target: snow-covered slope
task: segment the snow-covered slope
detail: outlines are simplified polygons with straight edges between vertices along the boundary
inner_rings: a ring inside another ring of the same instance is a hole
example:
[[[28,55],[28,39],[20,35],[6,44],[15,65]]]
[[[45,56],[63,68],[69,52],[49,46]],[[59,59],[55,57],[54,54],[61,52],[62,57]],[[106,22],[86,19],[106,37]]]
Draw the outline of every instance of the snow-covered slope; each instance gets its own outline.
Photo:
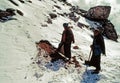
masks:
[[[69,6],[65,5],[63,5],[63,2],[59,2],[58,0],[33,0],[32,3],[27,2],[27,0],[23,0],[26,2],[22,3],[18,0],[13,0],[20,6],[16,6],[13,4],[8,0],[1,0],[0,3],[0,7],[1,9],[12,8],[21,10],[24,14],[24,16],[20,16],[18,13],[14,18],[18,19],[16,20],[12,20],[2,23],[0,21],[0,83],[94,83],[98,82],[100,83],[104,83],[108,82],[109,83],[118,83],[120,82],[119,77],[120,79],[120,64],[119,66],[120,58],[119,54],[120,46],[120,40],[118,40],[119,42],[118,43],[105,39],[106,46],[107,56],[102,56],[102,62],[101,67],[102,65],[102,71],[100,74],[96,75],[90,75],[88,70],[88,73],[85,71],[86,67],[82,64],[83,62],[79,59],[78,60],[82,66],[81,68],[74,68],[71,64],[68,70],[62,67],[57,71],[53,71],[49,69],[48,70],[45,66],[40,68],[36,65],[32,65],[33,59],[31,58],[35,58],[37,55],[38,51],[36,47],[35,42],[43,39],[44,40],[48,40],[56,47],[57,47],[60,41],[62,32],[63,30],[62,24],[65,22],[70,22],[73,27],[73,32],[75,36],[75,44],[72,45],[72,47],[76,45],[80,48],[77,50],[72,49],[72,56],[77,56],[81,55],[86,58],[88,58],[89,53],[90,49],[89,47],[92,42],[92,38],[89,36],[93,33],[92,32],[85,28],[81,29],[82,28],[77,27],[76,23],[70,20],[66,17],[61,17],[63,16],[58,15],[58,17],[52,20],[52,24],[47,24],[47,17],[48,19],[49,15],[47,15],[55,10],[57,11],[55,13],[59,12],[61,13],[65,12],[69,12]],[[62,11],[52,6],[57,5],[62,8]],[[87,24],[84,19],[84,18],[81,17],[80,19],[83,23]],[[47,25],[47,27],[43,27],[40,25]],[[90,68],[87,69],[89,70]],[[96,76],[95,78],[93,77]]]

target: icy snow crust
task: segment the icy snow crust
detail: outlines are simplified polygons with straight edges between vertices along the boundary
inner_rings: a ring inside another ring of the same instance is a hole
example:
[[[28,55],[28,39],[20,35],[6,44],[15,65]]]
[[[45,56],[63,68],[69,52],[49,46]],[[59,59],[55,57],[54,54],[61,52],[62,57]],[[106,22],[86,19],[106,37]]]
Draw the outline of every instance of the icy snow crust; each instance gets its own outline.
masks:
[[[51,0],[33,0],[31,4],[27,2],[23,4],[18,1],[19,0],[14,0],[15,2],[19,4],[19,6],[16,6],[11,3],[7,0],[0,0],[0,7],[1,9],[12,8],[19,9],[24,13],[23,17],[19,15],[13,16],[18,20],[13,20],[2,23],[0,21],[0,83],[120,83],[120,55],[119,57],[120,51],[120,39],[118,39],[118,42],[114,42],[105,38],[106,50],[106,55],[108,56],[102,56],[102,64],[101,62],[102,71],[98,74],[93,74],[95,75],[90,74],[92,67],[87,67],[82,63],[85,61],[81,61],[79,55],[81,55],[83,59],[88,59],[90,49],[89,47],[92,42],[92,38],[89,36],[92,35],[92,32],[85,28],[81,29],[82,28],[77,27],[76,23],[70,20],[66,17],[58,16],[56,19],[52,20],[54,24],[48,24],[48,27],[42,27],[41,24],[47,24],[45,21],[47,20],[48,14],[49,13],[53,12],[54,9],[58,12],[62,13],[64,12],[68,12],[70,7],[66,5],[61,5],[64,3],[57,0],[53,0],[57,2],[58,3],[56,3]],[[55,47],[57,47],[60,41],[63,29],[62,24],[65,22],[70,22],[73,27],[73,32],[75,36],[75,44],[72,45],[72,47],[76,45],[80,48],[76,50],[72,48],[72,56],[76,56],[78,60],[82,67],[78,69],[73,66],[75,65],[69,65],[68,69],[63,68],[64,64],[61,60],[58,60],[57,62],[47,64],[45,63],[39,66],[37,64],[33,64],[33,61],[35,61],[37,56],[38,51],[36,47],[35,42],[43,39],[45,40],[49,40]],[[80,17],[80,22],[84,23],[85,24],[93,26],[93,25],[86,22],[84,18]],[[53,8],[53,5],[57,5],[56,4],[62,8],[62,10],[57,9],[57,8]],[[50,64],[52,64],[53,65],[49,67]],[[118,18],[120,17],[116,18],[114,19],[120,19]]]

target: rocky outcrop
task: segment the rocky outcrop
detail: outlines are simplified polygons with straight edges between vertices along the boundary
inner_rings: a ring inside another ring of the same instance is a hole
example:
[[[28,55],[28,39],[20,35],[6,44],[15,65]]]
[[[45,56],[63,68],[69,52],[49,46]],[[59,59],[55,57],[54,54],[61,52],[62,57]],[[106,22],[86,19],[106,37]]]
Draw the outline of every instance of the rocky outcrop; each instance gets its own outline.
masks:
[[[17,9],[9,8],[5,9],[7,10],[0,10],[0,22],[5,22],[9,20],[16,20],[16,18],[12,18],[12,16],[16,15],[16,13],[17,13],[22,16],[24,15],[22,11]]]
[[[84,27],[88,28],[89,26],[86,25],[82,23],[81,23],[77,21],[81,18],[77,16],[80,15],[86,18],[87,19],[91,20],[92,21],[98,22],[101,26],[102,25],[102,31],[105,36],[109,39],[116,41],[117,41],[118,37],[115,29],[114,26],[110,21],[108,23],[108,19],[111,9],[111,7],[109,6],[96,6],[89,9],[88,11],[81,9],[77,6],[71,6],[71,8],[69,9],[71,12],[66,14],[67,17],[69,17],[69,19],[74,20],[72,21],[77,22],[77,26],[81,28]],[[65,14],[61,15],[64,16],[65,16]],[[97,25],[96,25],[96,26],[101,27]],[[99,28],[100,29],[101,31],[101,28]]]
[[[0,10],[0,21],[3,21],[11,19],[9,18],[15,15],[15,9],[9,8],[5,10]]]
[[[77,22],[78,21],[80,17],[78,15],[78,17],[73,13],[75,12],[72,12],[68,14],[69,18],[70,19],[74,21],[75,22]]]
[[[79,13],[79,6],[72,6],[69,10],[72,12],[77,13]]]
[[[108,18],[111,10],[111,7],[109,6],[95,6],[97,7],[93,7],[89,9],[85,15],[86,18],[93,20],[99,20],[97,21],[101,20],[104,20]]]
[[[69,18],[75,22],[79,22],[77,21],[81,18],[75,14],[79,12],[79,7],[77,6],[72,6],[69,10],[72,12],[68,13]]]
[[[84,17],[92,21],[95,21],[101,23],[99,24],[103,26],[101,27],[105,30],[103,30],[103,34],[109,39],[116,41],[117,41],[118,37],[118,36],[113,24],[109,21],[108,20],[109,15],[111,10],[111,7],[109,6],[95,6],[97,7],[93,7],[91,8],[87,11],[80,9],[77,7],[73,7],[69,10],[76,12],[78,14],[79,14]],[[83,26],[83,24],[79,23],[77,24],[81,29]]]
[[[105,21],[107,22],[104,22],[103,26],[104,30],[103,33],[107,38],[112,40],[117,41],[118,37],[118,36],[115,29],[113,24],[109,21]]]

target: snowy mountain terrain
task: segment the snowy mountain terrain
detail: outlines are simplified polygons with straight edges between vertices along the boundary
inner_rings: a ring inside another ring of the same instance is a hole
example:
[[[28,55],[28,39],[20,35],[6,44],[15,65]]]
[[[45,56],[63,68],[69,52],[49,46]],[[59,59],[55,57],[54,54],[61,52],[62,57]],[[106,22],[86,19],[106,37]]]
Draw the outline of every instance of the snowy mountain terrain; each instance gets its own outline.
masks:
[[[6,21],[4,22],[0,22],[0,83],[120,83],[120,55],[119,57],[120,51],[120,38],[118,38],[118,42],[111,41],[106,38],[105,37],[106,51],[106,55],[108,56],[102,56],[101,64],[102,70],[99,74],[90,74],[92,67],[87,67],[83,64],[85,59],[87,60],[89,56],[90,48],[89,46],[91,45],[92,41],[91,35],[93,35],[92,31],[88,30],[91,26],[91,25],[94,26],[94,22],[90,21],[90,25],[82,16],[80,16],[79,22],[83,23],[88,26],[89,26],[89,28],[83,27],[84,28],[79,28],[75,22],[71,20],[66,16],[59,15],[61,14],[70,12],[70,6],[67,5],[59,0],[7,0],[0,0],[0,10],[4,10],[8,8],[12,8],[18,10],[19,10],[24,14],[23,16],[19,15],[15,10],[16,15],[11,18],[15,18],[16,19]],[[41,65],[36,65],[38,64],[32,63],[36,60],[38,53],[35,42],[37,42],[41,40],[46,40],[50,41],[50,43],[56,47],[57,47],[60,42],[61,36],[63,29],[63,28],[62,24],[66,22],[69,22],[71,26],[73,26],[72,30],[74,34],[75,38],[75,42],[72,46],[72,56],[76,56],[77,60],[78,60],[81,67],[75,68],[73,64],[68,65],[67,69],[62,66],[66,65],[59,60],[57,62],[53,63],[49,63],[47,64],[43,62]],[[51,24],[47,22],[50,17],[49,15],[50,13],[54,13],[58,16],[56,18],[52,19],[52,24]],[[79,47],[79,49],[73,49],[74,45]],[[14,1],[17,5],[14,4],[10,1]],[[57,6],[56,8],[55,5],[60,6],[60,10]],[[83,60],[79,59],[81,55]],[[53,64],[52,68],[48,66]],[[119,19],[119,17],[115,19],[115,20]],[[119,26],[119,23],[115,25]],[[23,1],[24,3],[20,2]]]
[[[95,0],[97,1],[91,0],[66,0],[69,2],[75,5],[76,5],[76,4],[80,6],[80,8],[87,10],[91,7],[99,5],[109,6],[107,5],[111,6],[111,11],[110,15],[108,19],[110,19],[113,24],[114,24],[116,28],[118,33],[120,33],[119,23],[120,17],[119,15],[120,11],[120,1],[118,0]]]

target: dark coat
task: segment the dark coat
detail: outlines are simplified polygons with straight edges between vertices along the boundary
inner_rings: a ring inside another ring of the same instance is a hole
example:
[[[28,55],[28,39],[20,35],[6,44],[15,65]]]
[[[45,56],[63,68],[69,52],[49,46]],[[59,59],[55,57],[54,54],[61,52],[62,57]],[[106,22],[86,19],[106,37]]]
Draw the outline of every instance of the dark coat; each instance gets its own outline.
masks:
[[[73,33],[71,29],[67,29],[63,31],[62,36],[61,42],[68,43],[74,42],[74,37]]]
[[[101,69],[100,64],[101,57],[101,53],[105,54],[105,48],[104,39],[102,35],[100,34],[96,35],[98,36],[94,36],[92,48],[93,51],[92,56],[90,62],[90,64],[88,65],[96,67],[97,70],[100,70]]]
[[[68,29],[64,30],[62,34],[61,43],[59,45],[58,50],[60,50],[63,45],[64,47],[64,55],[70,59],[71,57],[71,43],[73,42],[74,44],[74,36],[72,31],[69,27]]]
[[[93,52],[96,51],[97,48],[101,53],[100,54],[102,53],[105,54],[105,46],[104,39],[102,35],[103,34],[99,34],[96,36],[94,36],[93,43]],[[95,53],[95,55],[96,55],[96,54]]]

